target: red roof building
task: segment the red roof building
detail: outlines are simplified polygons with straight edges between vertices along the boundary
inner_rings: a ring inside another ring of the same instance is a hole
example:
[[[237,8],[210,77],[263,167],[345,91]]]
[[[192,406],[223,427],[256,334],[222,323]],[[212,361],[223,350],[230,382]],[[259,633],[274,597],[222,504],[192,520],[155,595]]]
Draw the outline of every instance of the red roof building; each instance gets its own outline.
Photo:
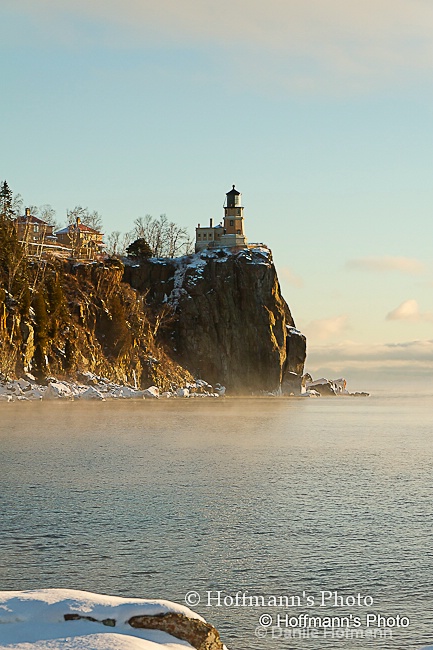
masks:
[[[53,233],[53,226],[35,216],[30,214],[30,208],[25,208],[25,215],[16,218],[15,223],[19,240],[27,244],[43,244],[49,242],[55,242],[55,237]]]
[[[100,232],[82,223],[78,216],[75,222],[56,232],[56,235],[58,243],[71,249],[71,256],[76,258],[85,259],[93,259],[102,252],[104,246],[103,241],[103,233]]]

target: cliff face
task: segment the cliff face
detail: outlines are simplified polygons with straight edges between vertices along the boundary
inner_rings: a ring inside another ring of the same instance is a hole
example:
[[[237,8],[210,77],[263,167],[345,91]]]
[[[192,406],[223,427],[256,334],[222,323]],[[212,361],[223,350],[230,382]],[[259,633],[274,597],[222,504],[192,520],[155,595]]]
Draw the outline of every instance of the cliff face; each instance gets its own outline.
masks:
[[[116,259],[102,263],[71,265],[61,262],[55,262],[45,265],[30,265],[24,285],[30,295],[27,301],[20,300],[18,294],[12,295],[4,290],[0,293],[0,375],[15,377],[29,371],[40,380],[47,376],[78,378],[83,371],[89,371],[118,382],[132,384],[144,389],[153,384],[166,391],[194,380],[189,372],[173,360],[157,336],[158,309],[150,310],[136,291],[122,281],[124,265]],[[33,284],[38,288],[32,292],[27,289]]]
[[[141,293],[146,293],[146,301],[151,304],[172,306],[175,315],[166,331],[166,335],[171,344],[176,359],[194,375],[203,377],[206,381],[223,383],[233,393],[243,393],[278,390],[287,372],[302,375],[305,358],[305,338],[296,328],[288,306],[282,297],[276,272],[270,251],[264,247],[232,253],[226,250],[210,251],[173,260],[146,260],[138,264],[125,267],[124,280]]]
[[[162,390],[169,390],[201,378],[213,384],[220,382],[233,394],[283,390],[290,392],[299,385],[305,358],[305,338],[296,329],[288,306],[282,297],[270,251],[266,247],[232,252],[227,250],[208,251],[176,259],[149,259],[137,264],[127,261],[125,267],[119,260],[73,265],[57,261],[41,264],[34,262],[23,263],[20,281],[12,291],[0,286],[0,375],[15,377],[30,372],[41,380],[45,377],[74,378],[87,371],[142,388],[155,384]]]

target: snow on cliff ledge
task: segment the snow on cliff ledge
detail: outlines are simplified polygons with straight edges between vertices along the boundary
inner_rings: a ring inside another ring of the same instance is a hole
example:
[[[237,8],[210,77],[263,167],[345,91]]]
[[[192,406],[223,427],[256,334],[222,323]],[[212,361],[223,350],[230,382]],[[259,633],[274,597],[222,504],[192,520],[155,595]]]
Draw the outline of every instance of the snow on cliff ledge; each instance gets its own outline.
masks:
[[[131,627],[127,621],[133,616],[155,616],[163,614],[175,614],[199,621],[205,621],[200,616],[186,607],[164,600],[129,599],[80,591],[63,589],[43,589],[28,591],[0,591],[0,648],[14,650],[161,650],[166,647],[175,650],[183,650],[194,647],[188,643],[165,632],[154,629],[139,629]],[[65,620],[65,616],[88,617],[95,620]]]
[[[272,254],[270,249],[263,244],[256,244],[242,250],[226,248],[219,248],[205,249],[194,254],[176,258],[170,261],[176,263],[176,268],[174,276],[174,287],[167,301],[175,307],[177,306],[181,295],[187,293],[184,288],[184,284],[186,273],[188,273],[188,281],[189,285],[196,283],[203,274],[204,268],[209,260],[219,263],[222,263],[232,256],[249,264],[269,266],[272,264]],[[164,263],[167,261],[161,258],[160,262]]]

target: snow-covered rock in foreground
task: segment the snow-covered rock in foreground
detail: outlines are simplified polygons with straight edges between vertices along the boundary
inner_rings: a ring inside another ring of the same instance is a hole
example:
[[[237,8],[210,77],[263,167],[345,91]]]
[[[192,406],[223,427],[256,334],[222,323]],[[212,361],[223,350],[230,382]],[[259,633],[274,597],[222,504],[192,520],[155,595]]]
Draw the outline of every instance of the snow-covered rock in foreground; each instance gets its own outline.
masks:
[[[31,591],[0,591],[0,648],[14,650],[151,650],[196,648],[200,650],[226,650],[219,637],[218,631],[197,614],[184,606],[163,600],[130,599],[65,589],[44,589]]]

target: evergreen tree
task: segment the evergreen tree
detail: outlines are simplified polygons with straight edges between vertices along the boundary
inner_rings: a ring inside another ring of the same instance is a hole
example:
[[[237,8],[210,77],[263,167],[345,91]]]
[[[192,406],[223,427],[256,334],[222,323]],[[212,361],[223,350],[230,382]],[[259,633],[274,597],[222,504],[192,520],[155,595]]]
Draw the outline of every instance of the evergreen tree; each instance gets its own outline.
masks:
[[[5,180],[0,187],[0,281],[9,292],[19,299],[27,280],[27,261],[24,249],[18,240],[14,219],[16,212],[15,205],[17,201]]]
[[[0,185],[0,218],[10,220],[14,218],[15,214],[13,202],[13,194],[6,180]]]
[[[129,258],[138,259],[145,259],[149,258],[153,256],[153,252],[151,248],[147,242],[145,238],[138,238],[127,247],[126,251]]]

